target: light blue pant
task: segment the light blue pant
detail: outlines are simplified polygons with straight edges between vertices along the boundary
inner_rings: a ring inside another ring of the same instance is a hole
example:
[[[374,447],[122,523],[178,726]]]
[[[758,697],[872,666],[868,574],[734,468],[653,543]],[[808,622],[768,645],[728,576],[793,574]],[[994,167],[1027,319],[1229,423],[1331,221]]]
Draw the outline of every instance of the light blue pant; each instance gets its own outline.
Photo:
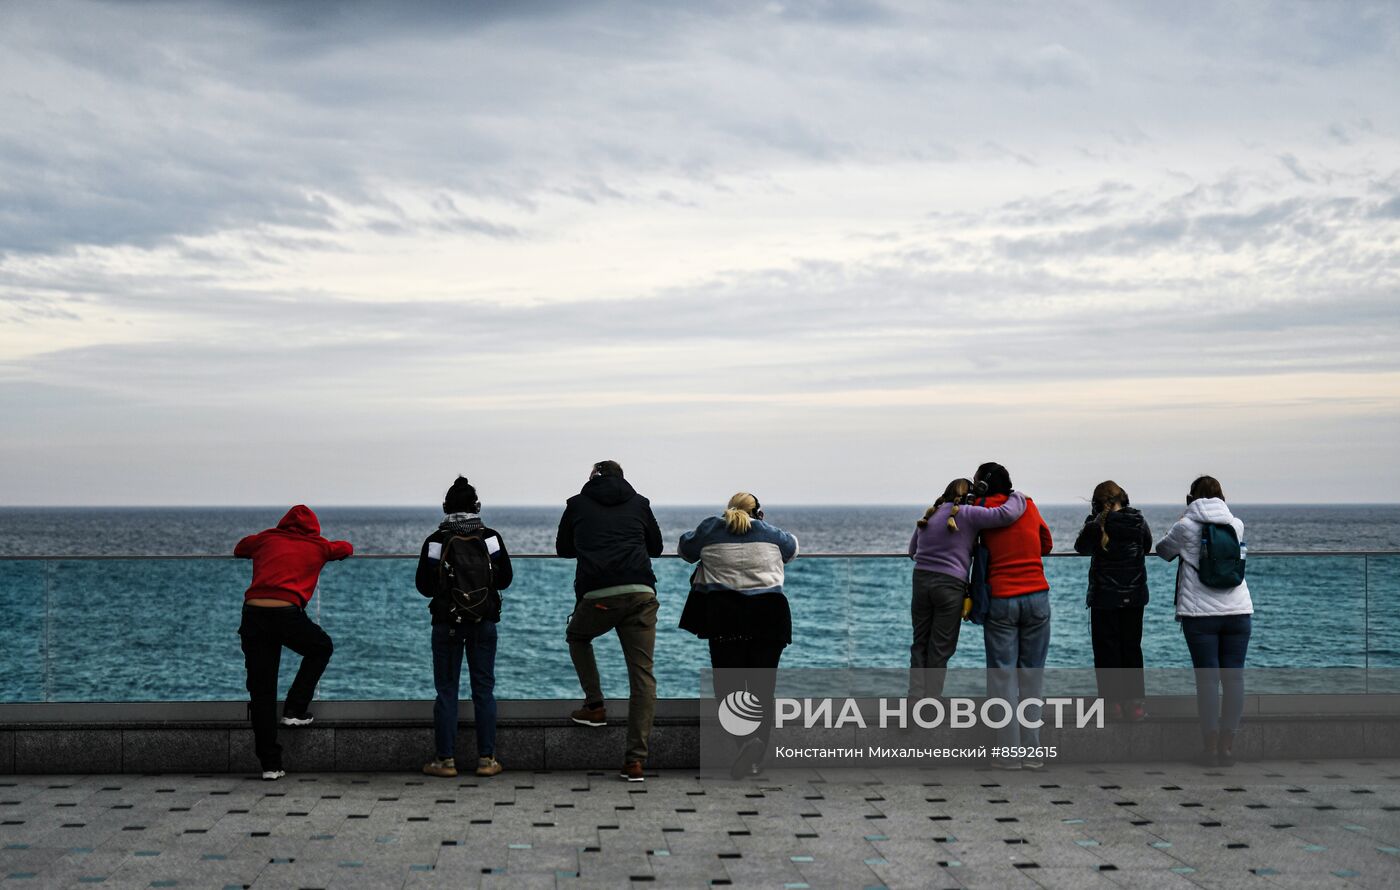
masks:
[[[1050,638],[1050,606],[1048,590],[1017,597],[990,599],[989,611],[983,626],[987,668],[987,696],[1006,700],[1013,709],[1013,718],[1007,726],[997,729],[995,744],[999,747],[1037,747],[1040,743],[1039,727],[1022,727],[1014,717],[1014,710],[1023,698],[1040,698],[1042,694],[1043,674]],[[1041,707],[1035,706],[1026,708],[1026,720],[1034,722],[1040,719]]]

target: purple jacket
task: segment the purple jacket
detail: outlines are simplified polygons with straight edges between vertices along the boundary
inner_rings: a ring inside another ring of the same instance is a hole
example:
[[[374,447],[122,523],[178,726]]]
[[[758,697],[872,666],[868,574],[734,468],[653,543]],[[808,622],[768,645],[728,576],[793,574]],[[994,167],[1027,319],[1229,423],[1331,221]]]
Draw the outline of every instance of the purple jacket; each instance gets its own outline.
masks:
[[[946,524],[953,508],[951,504],[942,504],[929,519],[926,528],[917,528],[910,540],[908,554],[915,562],[916,568],[952,576],[964,581],[968,579],[972,558],[972,549],[977,535],[982,529],[1004,527],[1017,521],[1026,510],[1025,496],[1018,491],[1012,493],[1006,502],[1000,506],[992,508],[967,505],[961,507],[956,516],[957,531],[951,531]]]

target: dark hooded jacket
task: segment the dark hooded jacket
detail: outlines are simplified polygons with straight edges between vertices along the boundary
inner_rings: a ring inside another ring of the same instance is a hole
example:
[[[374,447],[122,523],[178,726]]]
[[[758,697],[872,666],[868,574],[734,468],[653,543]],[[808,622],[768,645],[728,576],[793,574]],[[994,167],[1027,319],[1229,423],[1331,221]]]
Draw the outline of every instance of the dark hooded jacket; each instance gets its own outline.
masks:
[[[276,527],[244,538],[235,546],[234,557],[253,559],[253,578],[244,599],[256,598],[277,599],[304,608],[314,594],[321,569],[327,561],[346,559],[354,550],[348,541],[330,541],[320,535],[320,525],[315,513],[305,505],[296,505],[286,513]]]
[[[626,584],[644,584],[655,588],[656,580],[650,558],[660,556],[663,548],[662,535],[647,498],[638,494],[624,478],[617,476],[599,476],[588,481],[579,494],[569,499],[560,521],[556,542],[556,553],[562,557],[577,559],[575,593],[578,598],[591,591]]]
[[[1152,536],[1144,517],[1138,510],[1129,507],[1107,514],[1105,525],[1101,528],[1097,514],[1089,515],[1075,542],[1075,551],[1091,557],[1087,598],[1089,608],[1124,608],[1145,606],[1148,601],[1148,591],[1145,555],[1153,550]],[[1106,531],[1109,539],[1107,549],[1102,546],[1102,534]]]

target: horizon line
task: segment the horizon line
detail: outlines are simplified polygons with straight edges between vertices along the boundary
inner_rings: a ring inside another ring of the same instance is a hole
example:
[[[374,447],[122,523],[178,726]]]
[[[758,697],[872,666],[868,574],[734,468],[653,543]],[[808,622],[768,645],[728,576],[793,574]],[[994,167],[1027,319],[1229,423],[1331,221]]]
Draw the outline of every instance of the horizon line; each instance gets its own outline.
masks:
[[[286,509],[294,504],[284,502],[277,504],[201,504],[196,503],[132,504],[22,504],[0,505],[0,510],[23,510],[68,509],[73,510],[138,509],[232,509],[243,510]],[[1354,501],[1343,504],[1332,501],[1267,501],[1239,500],[1228,503],[1246,506],[1352,507],[1377,507],[1400,506],[1400,501]],[[924,502],[769,502],[768,506],[783,508],[854,508],[887,507],[891,508],[924,507]],[[440,505],[401,503],[321,503],[314,509],[439,509]],[[564,502],[499,503],[485,509],[544,508],[549,507],[563,509]],[[672,509],[716,509],[711,504],[688,503],[664,503],[652,501],[651,506]],[[1038,501],[1041,505],[1051,507],[1083,507],[1089,502],[1087,498],[1081,501]],[[1185,507],[1181,501],[1163,502],[1150,501],[1132,505],[1136,507]]]

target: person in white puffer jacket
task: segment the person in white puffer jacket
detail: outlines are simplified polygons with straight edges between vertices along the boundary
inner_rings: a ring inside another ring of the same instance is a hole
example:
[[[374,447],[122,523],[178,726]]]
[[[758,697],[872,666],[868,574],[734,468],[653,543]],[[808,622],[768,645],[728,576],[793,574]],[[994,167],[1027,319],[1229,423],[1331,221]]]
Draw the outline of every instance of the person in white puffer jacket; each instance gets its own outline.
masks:
[[[1233,766],[1233,745],[1243,710],[1244,681],[1243,670],[1252,628],[1253,605],[1246,581],[1234,587],[1209,587],[1201,580],[1199,572],[1202,531],[1207,524],[1230,525],[1244,550],[1244,525],[1228,510],[1220,483],[1211,476],[1201,476],[1192,483],[1187,499],[1187,510],[1154,549],[1164,560],[1180,559],[1176,587],[1176,611],[1196,670],[1197,702],[1204,747],[1199,762],[1208,766]]]

